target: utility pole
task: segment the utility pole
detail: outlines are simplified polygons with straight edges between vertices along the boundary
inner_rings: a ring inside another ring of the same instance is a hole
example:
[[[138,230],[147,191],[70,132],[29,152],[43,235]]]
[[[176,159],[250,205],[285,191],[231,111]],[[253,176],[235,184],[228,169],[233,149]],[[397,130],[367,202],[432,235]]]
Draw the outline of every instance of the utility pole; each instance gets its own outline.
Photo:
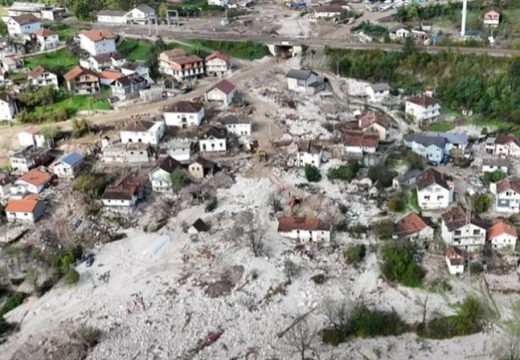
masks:
[[[462,16],[461,27],[461,37],[464,38],[466,30],[466,26],[467,8],[467,0],[463,0]]]

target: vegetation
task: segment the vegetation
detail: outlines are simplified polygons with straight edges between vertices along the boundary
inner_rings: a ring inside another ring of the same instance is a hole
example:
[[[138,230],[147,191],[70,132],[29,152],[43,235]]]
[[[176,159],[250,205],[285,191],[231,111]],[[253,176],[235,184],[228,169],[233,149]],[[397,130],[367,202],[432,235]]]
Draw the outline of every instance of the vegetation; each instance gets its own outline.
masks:
[[[307,164],[304,168],[305,176],[308,182],[320,182],[322,177],[319,169],[313,165]]]
[[[125,39],[119,46],[118,49],[121,53],[129,61],[145,61],[150,53],[152,47],[152,43],[142,40]]]
[[[367,35],[375,37],[384,37],[388,32],[387,28],[383,26],[364,21],[359,24],[355,26],[352,28],[352,32],[362,32]]]
[[[390,199],[389,199],[387,204],[388,210],[395,212],[402,212],[406,210],[407,208],[408,202],[408,198],[407,193],[403,192],[402,192],[394,194]]]
[[[390,220],[382,220],[378,222],[376,222],[373,226],[373,230],[377,237],[381,240],[388,240],[392,239],[393,232],[394,226],[393,222]]]
[[[361,167],[358,162],[352,162],[347,165],[341,165],[335,168],[332,168],[328,171],[327,176],[329,180],[334,180],[336,179],[351,182],[356,176]]]
[[[421,287],[425,273],[422,267],[415,262],[413,249],[409,246],[405,245],[386,244],[382,250],[382,258],[381,271],[385,278],[390,281],[399,283],[409,287]]]
[[[178,190],[182,188],[190,183],[190,180],[180,168],[177,168],[171,173],[170,178],[172,185],[172,186],[174,190]]]
[[[75,180],[73,184],[73,190],[80,192],[87,196],[91,198],[97,198],[101,196],[112,179],[107,174],[97,173],[84,173]]]
[[[17,95],[18,100],[26,107],[32,108],[36,106],[42,106],[51,104],[54,102],[55,94],[55,90],[53,86],[48,86],[44,87],[31,87]]]
[[[435,122],[428,125],[428,129],[429,131],[446,132],[454,128],[454,126],[453,122],[447,121],[437,121],[439,122]]]
[[[76,54],[72,53],[69,49],[65,48],[57,51],[24,58],[24,62],[27,67],[31,69],[38,65],[42,65],[46,69],[52,72],[55,72],[62,75],[67,72],[71,68],[78,64],[79,58]]]
[[[390,170],[384,163],[380,163],[370,167],[368,171],[368,177],[376,184],[378,188],[386,188],[391,186],[393,178],[398,174],[394,171]]]
[[[407,149],[404,154],[403,158],[408,167],[408,170],[423,170],[425,167],[426,163],[425,159],[416,153],[411,150]]]
[[[5,314],[9,312],[18,306],[22,303],[24,298],[22,293],[14,293],[8,297],[0,308],[0,318],[2,318]]]
[[[80,276],[78,272],[75,269],[71,268],[70,267],[64,275],[65,280],[67,284],[72,285],[76,284],[79,282]]]
[[[491,203],[491,196],[486,193],[480,193],[474,195],[471,200],[472,205],[472,209],[475,213],[480,214],[488,210],[489,207]]]
[[[353,265],[356,266],[362,262],[365,257],[366,253],[366,246],[363,244],[356,244],[354,245],[349,245],[344,251],[344,255],[345,259],[348,263]]]
[[[85,118],[80,118],[82,119],[74,119],[72,125],[72,130],[71,134],[73,138],[80,138],[87,134],[88,133],[90,133],[92,126],[91,121]]]
[[[355,238],[360,238],[361,234],[365,234],[367,232],[367,228],[363,225],[359,223],[352,223],[348,228],[348,230],[349,234]]]
[[[217,208],[218,204],[218,200],[216,196],[212,196],[208,201],[206,204],[205,209],[206,212],[211,212]]]
[[[102,334],[101,330],[90,326],[83,326],[75,331],[71,334],[71,338],[78,340],[82,344],[85,349],[91,349],[97,345]]]
[[[499,170],[495,170],[497,171],[490,172],[486,172],[483,176],[484,181],[488,182],[489,183],[495,183],[507,177],[507,174]]]
[[[460,13],[461,9],[461,3],[447,3],[445,4],[435,4],[427,6],[418,6],[414,4],[407,6],[402,6],[397,8],[397,12],[395,16],[399,22],[408,22],[420,20],[427,20],[432,19],[436,17],[447,16],[452,16],[456,17]],[[471,7],[470,3],[467,5]]]
[[[204,40],[187,40],[187,42],[196,48],[203,48],[211,50],[218,50],[231,56],[236,58],[250,60],[260,59],[271,54],[270,53],[268,48],[265,44],[249,41],[226,41]]]
[[[484,270],[482,263],[473,261],[474,262],[470,262],[469,267],[470,274],[474,275],[482,273]]]
[[[182,3],[174,3],[168,4],[168,8],[172,10],[174,9],[178,11],[180,17],[196,17],[204,15],[213,16],[218,16],[222,14],[225,9],[222,7],[210,5],[204,0],[195,0],[190,2]]]

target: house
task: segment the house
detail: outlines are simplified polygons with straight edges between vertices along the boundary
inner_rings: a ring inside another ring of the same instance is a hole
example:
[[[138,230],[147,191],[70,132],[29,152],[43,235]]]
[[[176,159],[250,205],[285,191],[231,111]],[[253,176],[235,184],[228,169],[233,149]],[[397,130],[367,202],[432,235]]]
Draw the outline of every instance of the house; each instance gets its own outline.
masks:
[[[416,179],[417,189],[417,196],[418,204],[422,210],[433,210],[446,209],[453,201],[453,195],[454,189],[453,185],[448,182],[445,175],[432,168],[429,168],[421,173]]]
[[[386,140],[388,136],[389,122],[382,114],[371,111],[367,111],[362,114],[358,120],[358,127],[364,132],[377,134],[380,141]]]
[[[517,229],[503,220],[497,220],[492,226],[488,228],[487,233],[487,239],[491,244],[492,248],[497,249],[515,250],[518,236]]]
[[[76,66],[63,75],[68,91],[74,94],[79,95],[84,95],[98,93],[100,92],[100,86],[99,77],[93,72],[89,70],[85,69],[80,66]]]
[[[202,219],[198,218],[188,229],[188,234],[193,235],[197,234],[201,232],[205,232],[209,231],[210,227],[209,225],[205,223]]]
[[[103,205],[106,207],[114,209],[130,209],[134,207],[140,199],[144,198],[144,193],[141,180],[138,178],[126,175],[120,177],[106,188],[101,198]]]
[[[380,103],[390,96],[390,87],[388,84],[384,83],[378,83],[376,84],[372,84],[367,86],[365,89],[366,96],[368,97],[369,101],[374,102]]]
[[[176,160],[169,156],[167,156],[159,161],[159,165],[150,172],[149,177],[152,187],[153,191],[160,192],[173,192],[173,187],[171,177],[172,173],[177,169],[180,168],[180,163]]]
[[[252,132],[252,125],[250,120],[232,114],[228,114],[218,120],[222,125],[226,128],[227,132],[235,135],[239,137],[245,136],[246,137],[250,136]]]
[[[113,84],[113,82],[120,78],[124,76],[123,73],[117,70],[103,70],[99,75],[99,80],[101,85],[109,86]]]
[[[476,216],[470,216],[461,206],[457,206],[440,215],[442,219],[441,230],[441,236],[446,245],[461,248],[467,250],[478,250],[484,246],[486,238],[486,225],[481,219]]]
[[[498,158],[484,158],[482,161],[482,165],[481,170],[483,173],[490,172],[500,171],[506,174],[508,174],[509,167],[509,163],[506,159]]]
[[[309,95],[312,95],[324,89],[324,84],[323,79],[320,78],[317,73],[311,70],[299,69],[291,69],[286,75],[288,89],[292,91]]]
[[[122,24],[126,24],[127,20],[126,16],[127,12],[125,11],[104,10],[97,12],[97,22],[100,23]]]
[[[482,20],[484,25],[490,27],[498,27],[500,20],[500,13],[498,9],[494,8],[489,8],[484,11],[482,15]]]
[[[283,236],[288,238],[305,242],[329,243],[331,238],[331,225],[327,224],[316,218],[306,217],[297,217],[283,216],[278,219],[278,233]]]
[[[446,138],[437,136],[427,136],[429,135],[411,133],[404,136],[404,145],[415,153],[426,159],[430,163],[437,165],[446,163],[447,159],[447,154],[446,150],[448,142]]]
[[[229,56],[219,51],[214,51],[209,55],[205,58],[206,72],[208,75],[213,76],[222,77],[227,74],[231,67],[230,60]]]
[[[89,57],[85,59],[80,59],[80,66],[97,72],[101,72],[107,69],[116,69],[121,67],[125,65],[126,61],[122,54],[118,52],[112,53],[105,53]]]
[[[224,79],[219,81],[216,85],[205,93],[205,97],[206,101],[213,101],[222,103],[226,107],[230,105],[233,101],[234,97],[236,93],[236,86],[228,80]]]
[[[184,162],[189,161],[191,157],[192,143],[189,139],[175,139],[171,141],[167,144],[168,151],[168,155],[178,161]]]
[[[146,24],[151,24],[156,23],[156,15],[155,10],[151,7],[145,4],[141,4],[128,12],[125,16],[126,20],[131,23]]]
[[[422,240],[433,240],[434,230],[432,222],[428,219],[414,212],[412,212],[407,215],[397,222],[396,227],[396,234],[399,239],[409,239],[413,241]]]
[[[159,71],[164,74],[172,76],[179,81],[183,81],[191,78],[195,78],[203,76],[205,72],[204,65],[204,60],[195,55],[187,55],[184,50],[176,48],[162,52],[159,56]]]
[[[70,152],[65,154],[53,163],[51,167],[52,172],[59,178],[67,178],[72,179],[76,177],[82,169],[84,162],[84,157],[80,154],[76,152]]]
[[[6,205],[5,210],[7,221],[12,222],[17,222],[15,221],[34,223],[42,217],[45,211],[45,202],[38,200],[36,196],[31,194],[26,196],[22,199],[12,199],[8,201]]]
[[[58,91],[59,84],[58,83],[58,79],[57,75],[51,72],[46,70],[43,66],[38,65],[30,71],[28,75],[28,79],[32,86],[38,87],[42,87],[51,86]]]
[[[107,29],[93,28],[93,29],[81,31],[77,36],[79,40],[79,45],[81,49],[94,56],[102,54],[110,53],[114,53],[117,51],[116,46],[116,35],[112,31]]]
[[[8,55],[1,59],[2,65],[2,67],[5,72],[14,71],[22,67],[22,61],[19,59],[14,55]]]
[[[432,122],[438,120],[440,113],[440,104],[433,98],[424,94],[419,96],[413,96],[408,98],[405,102],[405,113],[410,115],[414,117],[416,121],[423,122]]]
[[[486,151],[490,154],[496,155],[500,157],[520,157],[520,139],[512,135],[508,134],[501,134],[493,138],[489,138],[486,142]]]
[[[59,46],[59,35],[55,32],[49,29],[44,28],[40,28],[33,33],[36,39],[36,41],[40,48],[40,51],[44,51],[54,49]]]
[[[11,192],[11,188],[15,180],[16,179],[12,176],[4,172],[0,172],[0,204],[3,204],[2,200],[7,198],[10,196]]]
[[[6,121],[10,121],[14,119],[16,114],[17,114],[17,108],[16,103],[14,97],[9,94],[4,92],[0,92],[0,121],[2,120]]]
[[[392,186],[395,189],[400,189],[408,187],[413,185],[416,184],[417,177],[421,174],[421,170],[414,169],[409,171],[404,174],[393,179]]]
[[[507,177],[496,183],[490,184],[490,190],[495,196],[495,203],[496,211],[501,212],[507,212],[516,213],[520,212],[520,181]]]
[[[137,62],[129,62],[125,61],[123,65],[118,65],[123,75],[131,75],[136,74],[141,76],[148,81],[149,84],[154,84],[154,80],[150,77],[149,73],[149,69],[147,65],[143,62],[135,61]]]
[[[208,176],[212,176],[217,170],[216,164],[202,157],[199,157],[193,161],[188,167],[189,172],[192,177],[199,180],[204,178]]]
[[[152,145],[156,145],[159,143],[165,132],[165,126],[163,121],[156,122],[145,120],[137,120],[132,122],[127,126],[120,132],[121,140],[122,144],[131,143],[140,143]]]
[[[340,4],[329,3],[331,4],[326,4],[318,6],[314,9],[314,18],[317,19],[325,19],[338,18],[343,10],[344,10],[343,6]]]
[[[50,5],[42,3],[30,2],[24,2],[14,1],[8,9],[8,16],[13,16],[26,15],[30,14],[40,19],[55,21],[65,17],[67,12],[65,8],[58,7],[54,7]]]
[[[217,128],[212,126],[205,129],[199,139],[199,152],[223,152],[227,151],[227,135],[225,129]]]
[[[23,175],[19,178],[14,183],[17,188],[16,192],[21,193],[25,193],[27,192],[35,194],[39,193],[51,182],[52,178],[51,174],[38,169],[33,169]]]
[[[224,7],[228,5],[228,0],[207,0],[208,5],[215,6]]]
[[[462,250],[452,246],[448,246],[445,252],[445,257],[448,268],[449,273],[452,275],[463,274],[464,270],[465,261],[464,254]]]
[[[29,36],[37,30],[42,28],[42,23],[40,19],[31,14],[27,14],[23,15],[15,16],[10,17],[7,23],[8,32],[10,36],[15,36],[20,35]]]
[[[137,97],[139,96],[139,91],[147,87],[148,85],[147,81],[139,75],[135,74],[133,75],[123,76],[117,79],[112,83],[111,87],[112,95],[116,97],[120,100],[125,100]]]
[[[149,147],[147,144],[139,143],[131,143],[123,144],[119,142],[108,144],[102,148],[102,161],[106,163],[136,164],[142,164],[146,163],[150,161]]]
[[[424,133],[427,136],[438,137],[442,137],[446,139],[446,147],[445,149],[447,154],[450,154],[452,150],[457,149],[463,152],[467,150],[469,143],[469,139],[468,135],[462,133],[446,132],[439,132],[429,131]]]
[[[205,114],[204,104],[198,102],[184,101],[180,101],[168,107],[164,112],[164,116],[165,122],[167,126],[174,126],[182,128],[186,128],[192,126],[199,126],[204,118]]]
[[[362,132],[358,131],[349,131],[345,134],[344,141],[344,150],[345,154],[360,155],[367,153],[376,153],[379,141],[379,136],[372,134],[366,134]]]
[[[297,165],[301,167],[308,165],[312,165],[318,168],[321,164],[322,151],[322,147],[315,144],[311,141],[306,140],[300,141],[297,145]]]
[[[400,24],[393,27],[388,30],[390,39],[396,41],[396,40],[400,40],[410,36],[410,31],[402,24]]]
[[[14,172],[19,174],[27,172],[31,169],[38,166],[45,165],[52,160],[48,149],[44,148],[38,148],[33,146],[29,146],[17,152],[9,157],[11,167]]]

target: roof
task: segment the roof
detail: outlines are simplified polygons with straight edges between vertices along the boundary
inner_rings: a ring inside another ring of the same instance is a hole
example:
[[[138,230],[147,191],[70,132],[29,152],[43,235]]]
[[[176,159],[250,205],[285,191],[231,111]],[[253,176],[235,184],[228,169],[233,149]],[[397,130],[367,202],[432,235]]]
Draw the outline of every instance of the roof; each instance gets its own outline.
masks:
[[[389,124],[387,120],[382,114],[371,111],[365,111],[361,116],[358,121],[358,124],[361,129],[364,129],[374,124],[378,124],[385,128],[388,128]]]
[[[318,154],[322,151],[322,147],[315,144],[311,141],[307,140],[303,140],[299,142],[298,141],[297,147],[298,145],[298,151],[300,152],[304,152],[314,154]]]
[[[150,130],[155,124],[155,122],[146,120],[136,120],[127,125],[124,129],[123,127],[122,131],[135,132],[145,132]]]
[[[487,231],[487,235],[488,239],[492,239],[502,234],[507,234],[516,237],[518,236],[516,228],[515,228],[509,224],[502,220],[497,220]]]
[[[135,74],[131,74],[131,75],[122,76],[115,80],[118,83],[125,87],[133,84],[137,84],[142,83],[146,81],[144,78],[139,75]]]
[[[151,7],[145,4],[142,4],[136,7],[136,8],[144,13],[149,14],[155,14],[155,10]]]
[[[41,28],[33,32],[34,35],[39,36],[50,36],[58,34],[52,30],[45,28]]]
[[[98,16],[118,16],[122,17],[126,15],[127,13],[126,11],[108,10],[102,10],[97,13]]]
[[[436,100],[429,96],[425,95],[420,95],[418,96],[413,96],[407,99],[407,101],[411,102],[424,107],[428,107],[439,103]]]
[[[201,165],[206,169],[211,169],[215,167],[216,165],[215,163],[211,161],[199,156],[190,164],[192,164],[196,163]]]
[[[116,70],[105,70],[100,73],[100,77],[105,79],[116,80],[124,76],[122,73]]]
[[[399,237],[404,237],[412,235],[422,230],[427,227],[432,227],[431,223],[428,219],[424,218],[416,213],[412,212],[400,220],[397,224],[397,233]]]
[[[291,78],[299,80],[305,80],[309,78],[313,73],[313,71],[304,69],[292,69],[286,74],[286,78]]]
[[[446,179],[444,174],[441,173],[433,168],[429,168],[421,173],[417,178],[416,182],[418,190],[421,190],[435,184],[439,185],[448,190],[450,190],[450,187]]]
[[[16,16],[12,16],[11,19],[15,21],[17,23],[21,25],[29,24],[39,22],[41,22],[42,21],[35,16],[31,14],[24,14],[22,15]]]
[[[446,249],[445,253],[446,259],[447,257],[449,261],[452,266],[455,265],[463,265],[464,263],[464,255],[462,250],[451,246]]]
[[[63,76],[66,81],[70,81],[83,74],[86,74],[97,77],[97,75],[93,72],[87,69],[82,68],[81,66],[77,65],[66,73]]]
[[[170,60],[177,58],[186,56],[187,55],[185,51],[183,49],[179,48],[175,48],[173,49],[167,50],[160,53],[160,56],[164,56],[168,58]]]
[[[110,185],[106,189],[102,196],[102,199],[130,200],[138,191],[141,185],[141,182],[138,178],[129,176],[122,176],[120,177]]]
[[[51,181],[52,177],[51,175],[45,172],[41,171],[37,169],[34,169],[21,176],[17,181],[22,181],[29,184],[36,186],[40,186],[45,184]]]
[[[42,67],[44,66],[38,65],[35,67],[29,72],[28,77],[31,78],[35,78],[47,71]]]
[[[165,171],[170,174],[176,169],[182,165],[176,160],[169,156],[167,156],[161,160],[158,165],[156,169],[161,169]]]
[[[228,114],[217,120],[222,124],[224,125],[239,124],[249,124],[250,122],[249,120],[238,116],[233,114]]]
[[[204,106],[201,102],[181,101],[176,103],[169,106],[165,111],[166,112],[183,113],[198,113],[202,108],[203,110]]]
[[[386,83],[375,83],[377,84],[372,84],[368,86],[375,92],[389,91],[390,90],[390,86]]]
[[[406,173],[399,177],[399,180],[402,181],[407,181],[418,177],[421,173],[421,171],[417,169],[413,169],[411,170],[406,172]]]
[[[57,162],[61,162],[66,164],[70,166],[73,166],[77,164],[82,162],[84,158],[82,155],[76,152],[72,152],[65,154],[59,158]]]
[[[278,232],[287,232],[295,230],[302,230],[313,231],[317,230],[328,231],[330,230],[330,225],[323,222],[316,218],[304,217],[297,217],[283,216],[278,219]]]
[[[395,32],[401,29],[407,30],[408,31],[407,27],[403,24],[399,24],[395,26],[388,29],[390,30],[387,30],[391,33]]]
[[[203,138],[213,137],[219,139],[223,139],[227,138],[225,129],[219,128],[212,126],[208,127],[203,130]]]
[[[354,147],[372,147],[377,148],[379,141],[379,137],[378,135],[358,133],[353,132],[349,132],[345,135],[344,142],[345,146]]]
[[[497,194],[499,194],[503,192],[511,189],[512,190],[519,194],[520,194],[520,181],[507,177],[496,183],[496,190]]]
[[[495,137],[495,144],[501,144],[501,145],[510,143],[512,142],[518,145],[520,145],[520,142],[518,138],[510,134],[501,134]]]
[[[501,158],[484,158],[482,161],[482,165],[485,166],[508,167],[509,167],[509,163],[507,159]]]
[[[322,5],[316,8],[315,12],[326,13],[341,13],[342,9],[343,11],[343,6],[340,4],[325,4],[327,5]]]
[[[20,11],[31,11],[38,12],[48,7],[48,5],[40,3],[38,3],[22,2],[16,1],[12,3],[12,4],[9,8],[9,10]]]
[[[31,194],[22,199],[13,199],[8,201],[4,211],[9,212],[32,213],[36,207],[38,205],[39,201],[35,195]]]
[[[4,92],[0,92],[0,100],[6,102],[12,102],[14,101],[14,97],[9,94]]]
[[[204,232],[209,230],[209,226],[201,219],[199,217],[191,226],[195,228],[198,232]]]
[[[192,64],[193,63],[203,62],[203,59],[196,55],[188,55],[186,56],[177,57],[175,58],[169,60],[180,65]]]
[[[423,134],[420,134],[412,133],[410,134],[406,134],[404,138],[405,143],[406,142],[414,142],[422,145],[426,147],[433,145],[439,148],[444,149],[447,143],[447,139],[445,137],[437,136],[431,136]]]
[[[219,51],[215,51],[213,52],[204,59],[207,61],[209,61],[215,59],[220,59],[226,61],[226,62],[230,60],[230,56]]]
[[[450,232],[454,231],[468,224],[468,221],[466,212],[461,206],[457,206],[447,211],[441,215],[443,222]],[[479,218],[475,215],[470,219],[470,223],[484,229],[487,227],[483,220]]]
[[[431,131],[424,134],[427,136],[433,136],[442,137],[446,139],[448,143],[452,144],[461,145],[467,145],[469,140],[469,139],[468,135],[459,133],[447,132],[437,132]]]
[[[236,89],[235,85],[229,81],[225,79],[224,79],[220,81],[211,89],[217,89],[221,91],[226,94],[230,94],[232,92]]]
[[[32,135],[38,134],[39,132],[38,128],[35,126],[30,126],[26,128],[21,132],[24,133],[28,133]]]
[[[95,29],[85,30],[84,30],[79,33],[84,35],[92,41],[96,42],[99,41],[110,39],[114,39],[117,37],[116,36],[111,30],[98,28],[93,28]]]

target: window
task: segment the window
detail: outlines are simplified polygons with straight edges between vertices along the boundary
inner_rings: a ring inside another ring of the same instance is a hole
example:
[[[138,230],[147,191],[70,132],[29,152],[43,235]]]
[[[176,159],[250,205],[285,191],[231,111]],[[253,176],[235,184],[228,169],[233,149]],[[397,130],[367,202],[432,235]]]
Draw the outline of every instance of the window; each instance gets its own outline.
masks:
[[[441,195],[439,196],[437,196],[437,200],[443,200],[444,197]]]
[[[428,195],[426,196],[424,196],[424,200],[430,200],[430,196]]]
[[[473,231],[473,235],[480,235],[480,229],[476,229],[474,230]]]
[[[456,230],[454,233],[455,236],[460,236],[461,235],[461,231],[460,230]]]

